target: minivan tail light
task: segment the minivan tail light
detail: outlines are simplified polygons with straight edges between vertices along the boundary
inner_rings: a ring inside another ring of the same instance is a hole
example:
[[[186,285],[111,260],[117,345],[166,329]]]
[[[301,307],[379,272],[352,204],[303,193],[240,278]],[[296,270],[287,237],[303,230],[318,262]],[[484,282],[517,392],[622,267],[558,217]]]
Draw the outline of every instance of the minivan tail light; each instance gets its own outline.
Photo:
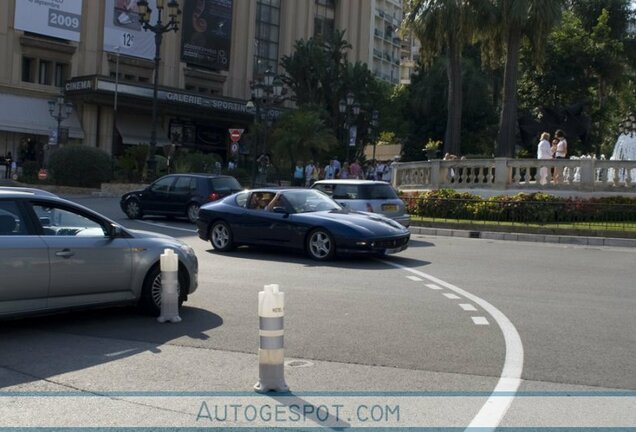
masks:
[[[373,208],[371,204],[372,203],[368,203],[366,204],[367,210],[367,212],[374,212]]]
[[[220,195],[216,192],[212,192],[208,197],[208,201],[215,201],[219,199],[220,197]]]

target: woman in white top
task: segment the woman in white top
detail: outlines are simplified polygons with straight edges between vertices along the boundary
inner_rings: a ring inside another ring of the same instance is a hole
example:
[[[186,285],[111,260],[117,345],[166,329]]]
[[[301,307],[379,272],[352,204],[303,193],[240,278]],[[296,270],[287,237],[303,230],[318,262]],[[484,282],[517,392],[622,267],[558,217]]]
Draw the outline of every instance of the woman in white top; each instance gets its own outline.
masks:
[[[557,159],[566,159],[567,153],[567,142],[563,131],[559,129],[555,132],[555,136],[559,141],[556,148],[555,157]],[[557,166],[554,171],[554,182],[557,183],[560,179],[562,170],[563,169]]]
[[[544,159],[552,159],[552,154],[550,146],[550,134],[546,132],[541,134],[541,139],[538,145],[537,154],[537,159],[543,160]],[[545,185],[547,182],[548,167],[542,166],[539,172],[539,181],[541,185]]]
[[[562,130],[557,130],[555,133],[555,137],[559,139],[557,146],[555,155],[557,159],[565,159],[567,155],[567,142],[564,134]]]

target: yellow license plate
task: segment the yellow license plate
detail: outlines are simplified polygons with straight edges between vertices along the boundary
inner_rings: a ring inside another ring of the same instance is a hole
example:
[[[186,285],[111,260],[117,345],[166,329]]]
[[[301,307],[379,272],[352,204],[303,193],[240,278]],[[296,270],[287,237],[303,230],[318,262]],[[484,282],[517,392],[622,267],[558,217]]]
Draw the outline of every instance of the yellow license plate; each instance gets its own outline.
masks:
[[[385,211],[397,211],[398,207],[397,205],[393,204],[386,204],[382,205],[382,210]]]

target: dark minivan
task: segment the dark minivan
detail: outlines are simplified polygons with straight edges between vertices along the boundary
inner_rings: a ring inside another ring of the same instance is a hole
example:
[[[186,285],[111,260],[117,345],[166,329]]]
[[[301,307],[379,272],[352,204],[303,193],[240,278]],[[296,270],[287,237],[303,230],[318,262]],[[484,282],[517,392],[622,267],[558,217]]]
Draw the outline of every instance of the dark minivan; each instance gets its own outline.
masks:
[[[200,206],[208,202],[214,201],[239,191],[243,189],[238,181],[232,176],[204,174],[172,174],[160,178],[143,190],[132,191],[125,194],[121,197],[120,206],[124,213],[131,219],[139,219],[145,215],[186,216],[191,223],[196,222]]]

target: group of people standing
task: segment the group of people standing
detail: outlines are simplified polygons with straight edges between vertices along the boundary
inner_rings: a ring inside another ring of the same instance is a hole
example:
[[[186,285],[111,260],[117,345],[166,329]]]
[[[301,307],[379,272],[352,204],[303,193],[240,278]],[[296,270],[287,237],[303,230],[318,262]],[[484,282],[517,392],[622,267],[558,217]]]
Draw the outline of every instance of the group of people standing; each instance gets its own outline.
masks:
[[[392,164],[382,161],[371,161],[363,166],[357,159],[351,162],[346,161],[341,163],[335,155],[330,161],[328,161],[323,165],[315,164],[313,160],[309,160],[305,166],[301,161],[297,161],[293,171],[293,185],[309,187],[316,181],[326,179],[361,179],[391,181],[392,167],[393,163],[398,163],[396,158]]]
[[[542,132],[537,151],[537,159],[566,159],[568,150],[567,147],[567,141],[564,132],[559,129],[554,133],[554,138],[550,141],[551,137],[548,132]],[[539,173],[539,181],[542,185],[547,183],[548,167],[541,167]],[[553,180],[555,184],[559,182],[561,175],[561,168],[555,167],[553,171]]]

